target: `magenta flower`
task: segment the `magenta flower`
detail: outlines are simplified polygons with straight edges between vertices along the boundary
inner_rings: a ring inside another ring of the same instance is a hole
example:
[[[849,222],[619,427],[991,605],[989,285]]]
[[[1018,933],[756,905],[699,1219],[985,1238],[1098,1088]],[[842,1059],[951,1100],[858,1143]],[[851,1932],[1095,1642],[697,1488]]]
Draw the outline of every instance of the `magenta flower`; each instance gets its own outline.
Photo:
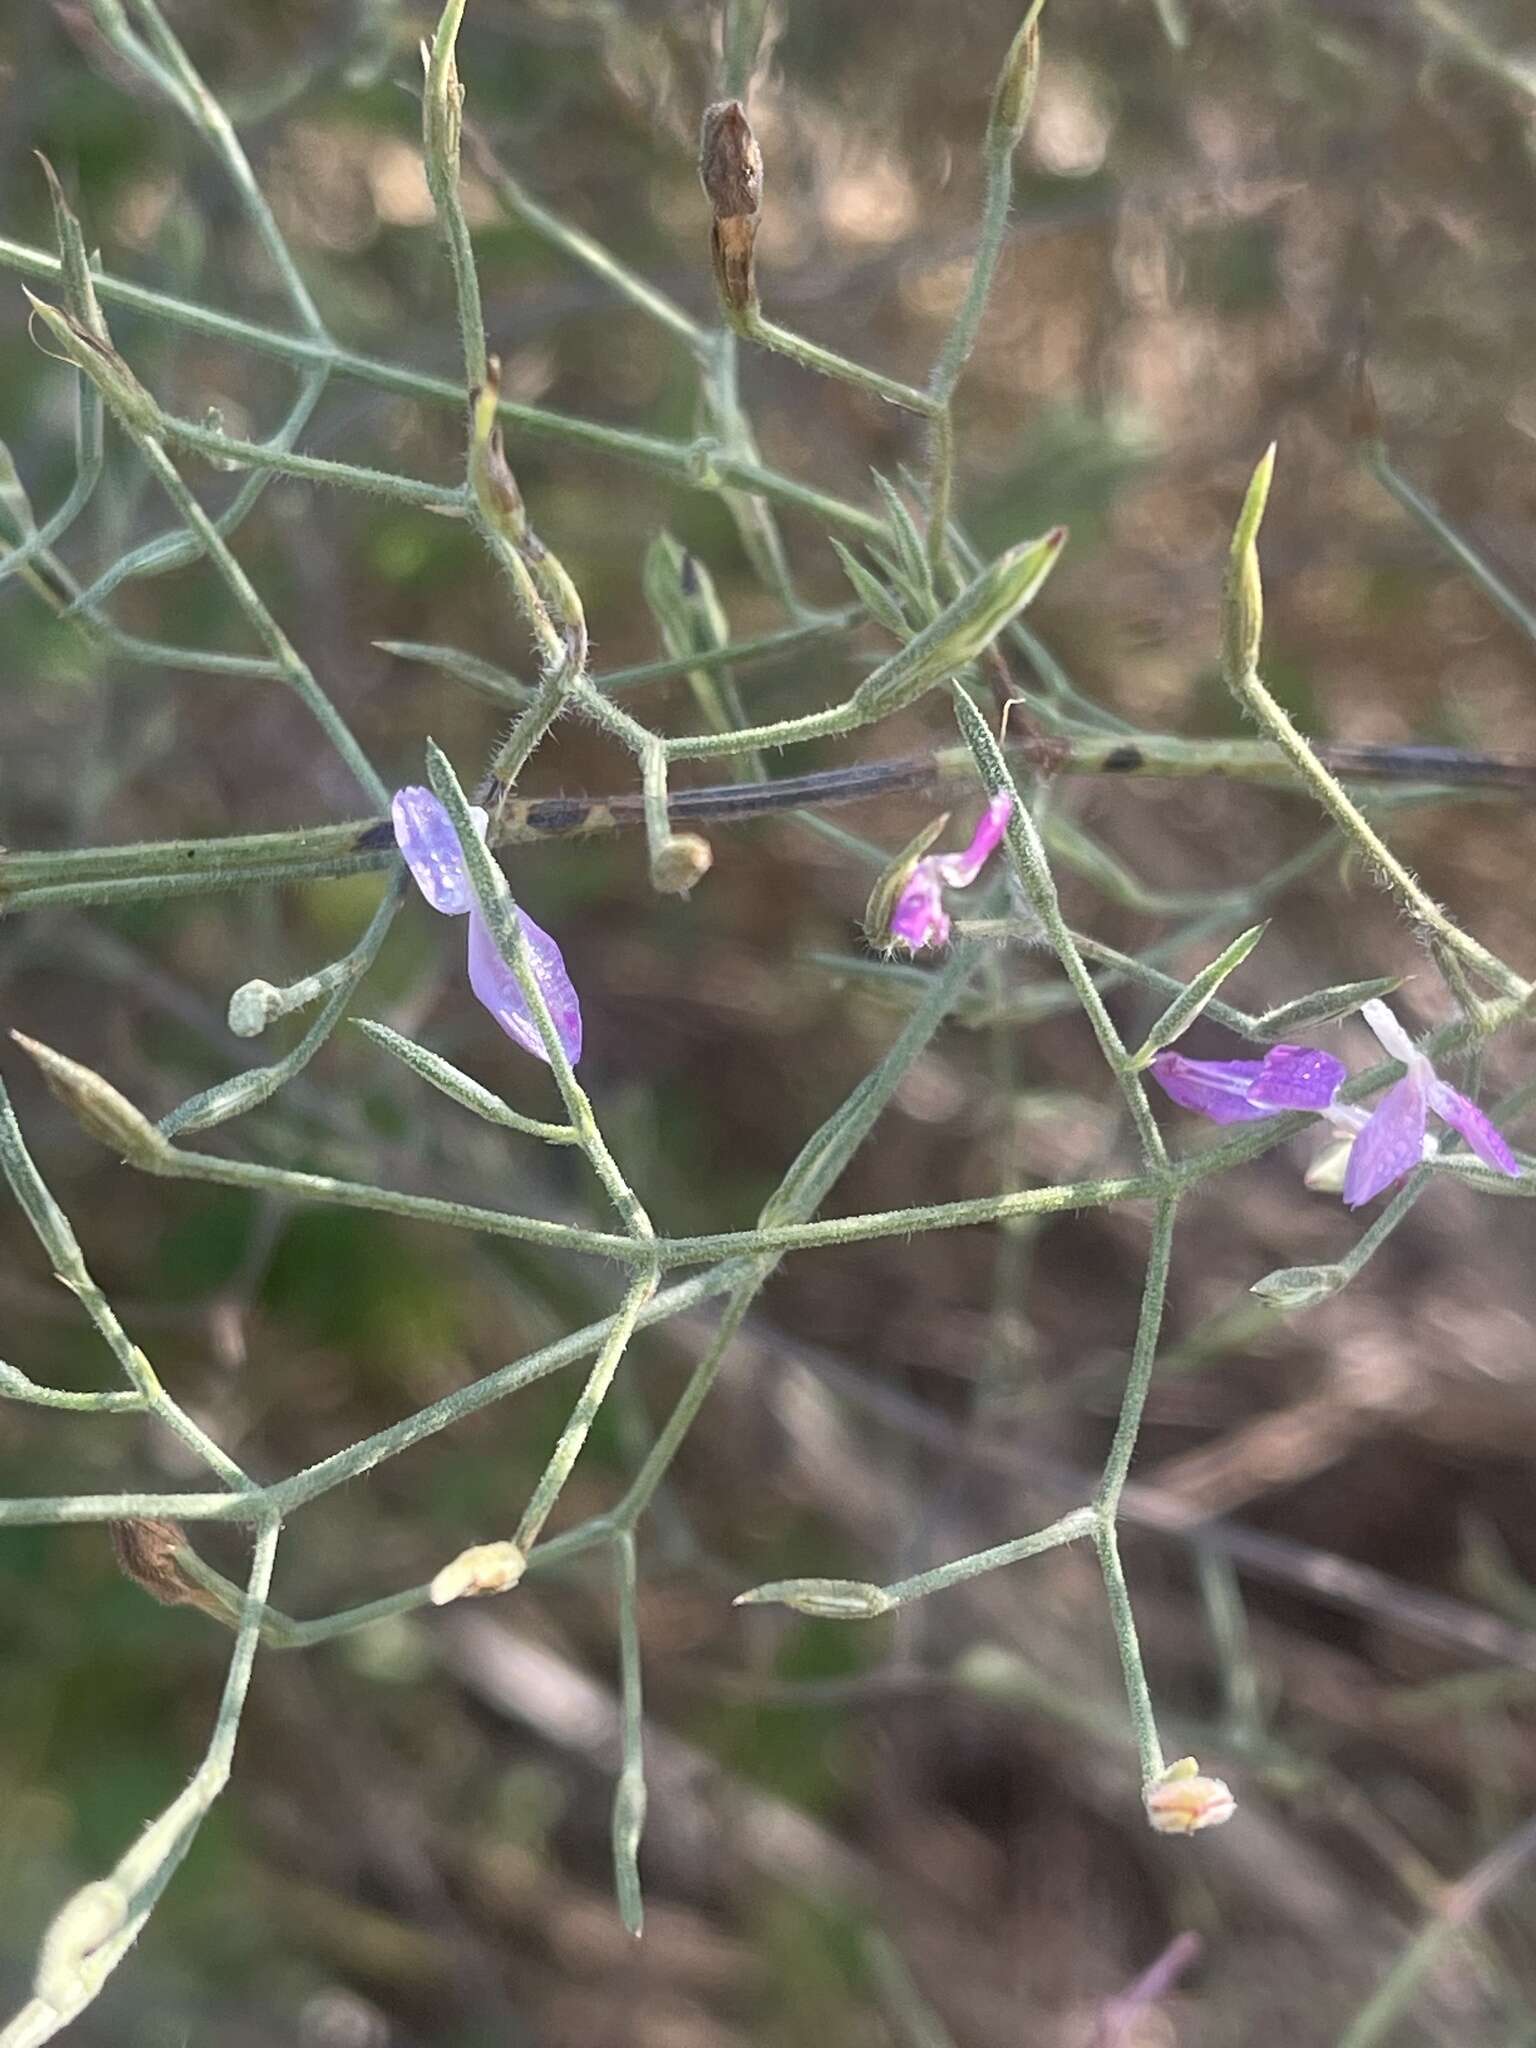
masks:
[[[1260,1119],[1289,1111],[1326,1112],[1348,1072],[1343,1063],[1329,1054],[1312,1048],[1283,1045],[1272,1047],[1262,1060],[1209,1061],[1192,1059],[1171,1050],[1160,1051],[1149,1065],[1152,1074],[1172,1100],[1221,1124]]]
[[[976,880],[983,865],[1002,839],[1012,808],[1012,797],[1002,793],[990,801],[967,848],[961,853],[942,856],[931,855],[918,860],[901,888],[888,920],[889,943],[903,945],[913,952],[948,942],[952,922],[944,907],[943,888],[968,886]]]
[[[441,803],[429,789],[411,785],[396,792],[391,808],[397,844],[426,902],[443,915],[468,915],[468,969],[471,988],[508,1036],[538,1059],[548,1057],[536,1023],[511,968],[506,964],[479,910],[456,835]],[[534,974],[568,1059],[574,1065],[580,1060],[583,1034],[580,1006],[556,942],[519,908],[516,913]],[[483,838],[488,820],[486,811],[471,806],[471,815]]]
[[[1360,1014],[1389,1056],[1402,1062],[1407,1070],[1369,1114],[1351,1105],[1338,1105],[1330,1110],[1330,1120],[1343,1132],[1353,1134],[1342,1190],[1344,1203],[1351,1208],[1362,1206],[1435,1154],[1438,1144],[1426,1128],[1431,1110],[1462,1137],[1478,1159],[1494,1170],[1515,1178],[1522,1172],[1513,1152],[1487,1116],[1473,1102],[1439,1078],[1428,1056],[1419,1050],[1384,1002],[1374,999],[1363,1004]]]

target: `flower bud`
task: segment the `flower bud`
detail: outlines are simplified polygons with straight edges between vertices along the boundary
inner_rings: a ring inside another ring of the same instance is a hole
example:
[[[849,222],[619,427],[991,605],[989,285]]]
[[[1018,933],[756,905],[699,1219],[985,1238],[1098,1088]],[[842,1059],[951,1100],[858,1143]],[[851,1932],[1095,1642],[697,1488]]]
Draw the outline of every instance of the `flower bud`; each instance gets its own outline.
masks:
[[[160,412],[156,402],[112,344],[101,339],[68,313],[25,291],[36,319],[41,321],[62,357],[82,372],[93,383],[110,409],[132,430],[151,435],[159,430]]]
[[[429,1588],[432,1605],[442,1606],[466,1597],[482,1597],[511,1590],[519,1583],[526,1568],[527,1558],[515,1543],[503,1540],[470,1547],[436,1573]]]
[[[1329,1298],[1347,1284],[1350,1274],[1346,1268],[1336,1263],[1278,1269],[1252,1284],[1249,1291],[1272,1307],[1286,1311],[1306,1309]]]
[[[865,679],[854,694],[853,705],[862,717],[875,718],[899,710],[973,661],[1034,597],[1052,570],[1067,538],[1067,528],[1058,526],[1039,539],[1017,545],[988,565],[927,627]]]
[[[39,1067],[50,1091],[92,1136],[135,1164],[153,1171],[172,1151],[168,1141],[136,1107],[100,1075],[39,1042],[13,1030],[12,1037]]]
[[[1186,1835],[1229,1821],[1235,1810],[1235,1799],[1224,1781],[1201,1775],[1197,1761],[1192,1756],[1173,1763],[1143,1789],[1144,1804],[1151,1828],[1158,1833]]]
[[[712,104],[705,112],[702,125],[699,166],[701,180],[712,207],[711,252],[717,287],[728,314],[740,317],[757,310],[753,254],[762,205],[763,163],[760,149],[740,102],[732,100]]]
[[[1250,676],[1256,671],[1262,644],[1263,600],[1257,541],[1273,473],[1275,446],[1272,442],[1253,472],[1233,537],[1223,596],[1222,619],[1223,664],[1229,681]]]
[[[122,1883],[109,1879],[93,1881],[76,1891],[60,1910],[42,1937],[33,1986],[36,1997],[59,2015],[77,2013],[93,1993],[91,1964],[99,1952],[129,1925],[130,1897]],[[47,2038],[34,2034],[23,2038]]]
[[[110,335],[96,295],[90,261],[80,224],[48,159],[40,151],[35,153],[48,183],[56,236],[60,251],[62,281],[66,306],[70,315],[90,333],[103,342],[110,342]]]
[[[670,655],[681,660],[694,653],[711,652],[728,643],[728,625],[708,568],[665,530],[654,538],[643,559],[642,590]]]
[[[260,978],[248,981],[233,992],[229,1001],[227,1015],[228,1028],[235,1035],[245,1038],[259,1037],[270,1022],[282,1014],[281,991],[268,981]]]
[[[452,186],[458,177],[464,91],[456,66],[456,39],[466,0],[447,0],[431,43],[420,44],[424,76],[423,107],[423,154],[430,184]]]
[[[713,851],[708,841],[696,832],[671,835],[653,850],[650,862],[650,878],[653,887],[660,893],[686,895],[707,873],[713,864]]]
[[[735,1597],[734,1606],[753,1604],[782,1604],[798,1612],[818,1618],[841,1620],[874,1618],[892,1610],[897,1604],[884,1589],[871,1583],[835,1579],[803,1578],[765,1584]]]
[[[989,126],[994,134],[1007,136],[1015,147],[1022,138],[1033,103],[1039,68],[1039,39],[1038,20],[1044,0],[1035,0],[1004,58],[994,93]]]
[[[500,394],[500,357],[490,356],[487,362],[486,381],[471,392],[471,437],[469,457],[469,478],[478,506],[489,524],[514,545],[521,547],[528,537],[528,521],[521,494],[505,455],[502,434],[497,417]]]
[[[183,1527],[172,1519],[140,1518],[110,1522],[108,1527],[117,1564],[124,1575],[159,1604],[168,1606],[189,1605],[221,1616],[224,1610],[216,1598],[189,1576],[181,1555],[189,1548]]]

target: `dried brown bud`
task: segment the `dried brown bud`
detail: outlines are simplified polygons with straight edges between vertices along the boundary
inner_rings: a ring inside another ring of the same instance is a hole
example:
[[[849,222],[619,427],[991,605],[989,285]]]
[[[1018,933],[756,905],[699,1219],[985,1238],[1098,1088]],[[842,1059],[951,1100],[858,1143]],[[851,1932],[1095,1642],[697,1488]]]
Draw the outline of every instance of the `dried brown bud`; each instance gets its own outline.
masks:
[[[442,1606],[466,1597],[482,1597],[510,1590],[518,1584],[526,1567],[526,1558],[517,1545],[506,1539],[469,1547],[435,1574],[430,1587],[430,1597],[433,1605]]]
[[[712,104],[703,115],[700,154],[700,176],[716,220],[754,218],[762,211],[763,161],[759,146],[740,101],[732,100]]]
[[[762,205],[763,163],[760,149],[741,104],[733,100],[714,104],[705,111],[701,133],[700,177],[712,208],[711,257],[718,290],[728,314],[742,316],[755,310],[757,302],[753,252]]]
[[[191,1605],[216,1614],[222,1611],[213,1595],[190,1578],[180,1555],[189,1548],[182,1525],[169,1519],[136,1518],[108,1524],[116,1560],[122,1573],[157,1602],[166,1606]]]
[[[1195,1759],[1185,1757],[1168,1766],[1159,1777],[1145,1787],[1143,1797],[1149,1824],[1156,1833],[1187,1835],[1224,1823],[1232,1817],[1236,1803],[1226,1782],[1202,1774]]]
[[[687,894],[709,870],[713,862],[713,853],[708,841],[696,833],[684,833],[667,838],[653,853],[650,865],[652,887],[663,893]]]

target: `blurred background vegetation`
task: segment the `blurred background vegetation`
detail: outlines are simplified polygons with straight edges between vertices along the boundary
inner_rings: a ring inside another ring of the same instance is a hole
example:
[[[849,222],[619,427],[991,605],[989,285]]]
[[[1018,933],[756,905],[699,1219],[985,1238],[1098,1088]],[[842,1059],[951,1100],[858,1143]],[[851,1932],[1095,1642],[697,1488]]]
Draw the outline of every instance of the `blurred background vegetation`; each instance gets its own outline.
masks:
[[[70,2034],[81,2043],[618,2044],[665,2048],[1365,2043],[1370,1996],[1424,1925],[1442,1929],[1394,2042],[1536,2042],[1536,1879],[1516,1873],[1467,1930],[1455,1880],[1520,1826],[1536,1789],[1536,1356],[1529,1209],[1438,1183],[1348,1294],[1287,1322],[1245,1292],[1270,1268],[1339,1256],[1360,1226],[1275,1154],[1190,1201],[1124,1541],[1153,1687],[1173,1741],[1234,1782],[1238,1821],[1190,1845],[1149,1834],[1094,1562],[1064,1551],[861,1629],[729,1607],[741,1587],[804,1570],[886,1580],[1031,1528],[1082,1496],[1114,1419],[1146,1244],[1137,1210],[797,1255],[770,1284],[646,1531],[640,1568],[652,1777],[643,1944],[615,1916],[607,1847],[617,1656],[607,1573],[539,1579],[507,1600],[259,1663],[233,1785],[107,1996]],[[1270,683],[1314,735],[1536,751],[1533,646],[1366,471],[1351,435],[1350,360],[1366,353],[1394,461],[1517,586],[1536,534],[1536,46],[1525,0],[1189,0],[1185,48],[1168,0],[1050,0],[1039,96],[997,291],[960,398],[962,510],[989,550],[1064,520],[1073,540],[1032,619],[1090,697],[1159,732],[1237,732],[1214,666],[1220,563],[1244,479],[1269,438],[1282,450],[1264,537]],[[602,1310],[598,1277],[536,1250],[126,1175],[6,1060],[26,1130],[103,1286],[167,1383],[233,1454],[274,1475],[314,1460]],[[560,938],[587,1011],[585,1078],[635,1185],[676,1233],[748,1223],[800,1141],[889,1043],[896,1012],[812,955],[856,958],[866,872],[792,820],[716,833],[716,869],[688,903],[654,896],[632,837],[531,850],[511,867],[518,895]],[[759,260],[768,311],[831,346],[921,383],[963,284],[980,190],[979,134],[1015,0],[795,0],[777,7],[751,105],[769,169]],[[197,1613],[157,1609],[117,1574],[102,1530],[8,1532],[0,1561],[0,1988],[14,2007],[53,1906],[112,1861],[200,1755],[229,1641]],[[456,376],[451,288],[418,159],[419,8],[389,0],[180,0],[168,13],[233,115],[316,299],[348,346]],[[6,587],[0,837],[34,847],[269,829],[356,813],[356,790],[278,688],[126,666]],[[459,55],[473,121],[516,177],[699,314],[712,315],[694,136],[719,74],[713,10],[646,0],[472,4]],[[390,781],[417,780],[426,732],[472,769],[495,735],[493,707],[373,641],[449,642],[528,673],[523,637],[475,540],[457,523],[278,480],[240,535],[239,555]],[[154,1114],[261,1053],[224,1029],[228,991],[255,974],[283,984],[350,945],[379,881],[18,918],[0,931],[2,1017],[100,1068]],[[290,317],[228,189],[191,135],[106,53],[77,0],[0,15],[0,233],[48,245],[43,148],[113,271],[284,327]],[[1093,1170],[1124,1147],[1091,1037],[1071,1012],[1021,1032],[947,1030],[846,1177],[837,1206],[872,1210]],[[515,1519],[570,1401],[556,1377],[307,1510],[279,1562],[281,1604],[307,1614],[393,1590]],[[343,1028],[306,1076],[229,1136],[247,1154],[523,1208],[588,1202],[575,1167],[466,1119]],[[685,352],[515,222],[474,169],[466,193],[509,396],[674,437],[698,431]],[[719,502],[545,439],[510,446],[533,519],[582,589],[602,669],[660,653],[639,589],[642,551],[667,526],[708,563],[738,636],[779,625]],[[1052,799],[1157,892],[1257,884],[1319,829],[1301,798],[1238,787],[1076,782]],[[921,450],[910,418],[779,360],[743,353],[742,385],[771,464],[849,497]],[[1423,965],[1390,904],[1334,857],[1289,889],[1235,996],[1258,1009],[1320,984]],[[1435,894],[1516,963],[1530,958],[1532,815],[1504,798],[1400,810],[1395,841]],[[404,914],[361,1003],[539,1110],[542,1078],[487,1029],[432,918]],[[176,1448],[123,1422],[0,1410],[0,1488],[26,1493],[188,1483]],[[116,341],[166,405],[260,435],[289,401],[280,365],[113,311]],[[0,289],[0,426],[39,509],[71,482],[71,379],[29,343],[18,279]],[[456,415],[338,379],[304,439],[308,448],[452,482],[463,450]],[[613,1499],[703,1341],[688,1319],[643,1337],[565,1498],[567,1520]],[[103,1384],[96,1342],[9,1210],[0,1273],[5,1357],[57,1385]],[[113,615],[147,636],[241,646],[224,590],[201,568],[125,587]],[[109,478],[65,552],[86,579],[167,521],[133,454],[109,433]],[[632,765],[589,730],[563,726],[531,771],[535,790],[629,789]],[[832,701],[857,676],[862,643],[750,675],[754,709]],[[1112,944],[1146,943],[1160,920],[1067,874],[1072,921]],[[806,593],[845,601],[826,537],[797,516],[785,526]],[[929,813],[895,802],[852,820],[896,848]],[[1155,2002],[1114,2001],[1180,1937]],[[1441,1022],[1427,971],[1403,991],[1414,1022]],[[1053,978],[1034,955],[1006,963],[1026,988]]]

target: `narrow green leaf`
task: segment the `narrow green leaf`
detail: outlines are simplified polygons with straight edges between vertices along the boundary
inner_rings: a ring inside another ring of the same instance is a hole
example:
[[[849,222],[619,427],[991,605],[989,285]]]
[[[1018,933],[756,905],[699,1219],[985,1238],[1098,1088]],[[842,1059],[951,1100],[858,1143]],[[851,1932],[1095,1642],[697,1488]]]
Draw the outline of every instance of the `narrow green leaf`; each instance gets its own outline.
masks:
[[[831,544],[849,581],[860,601],[875,620],[899,638],[907,638],[909,627],[895,599],[873,573],[841,542],[832,537]]]
[[[1261,924],[1250,928],[1233,941],[1214,961],[1192,979],[1183,991],[1167,1008],[1129,1062],[1132,1072],[1145,1069],[1160,1050],[1175,1041],[1199,1015],[1216,994],[1227,977],[1248,957],[1264,934],[1267,925]]]
[[[1253,1036],[1266,1043],[1290,1043],[1295,1035],[1354,1013],[1368,1000],[1387,996],[1401,986],[1401,977],[1379,977],[1374,979],[1335,985],[1262,1013],[1252,1024]]]

